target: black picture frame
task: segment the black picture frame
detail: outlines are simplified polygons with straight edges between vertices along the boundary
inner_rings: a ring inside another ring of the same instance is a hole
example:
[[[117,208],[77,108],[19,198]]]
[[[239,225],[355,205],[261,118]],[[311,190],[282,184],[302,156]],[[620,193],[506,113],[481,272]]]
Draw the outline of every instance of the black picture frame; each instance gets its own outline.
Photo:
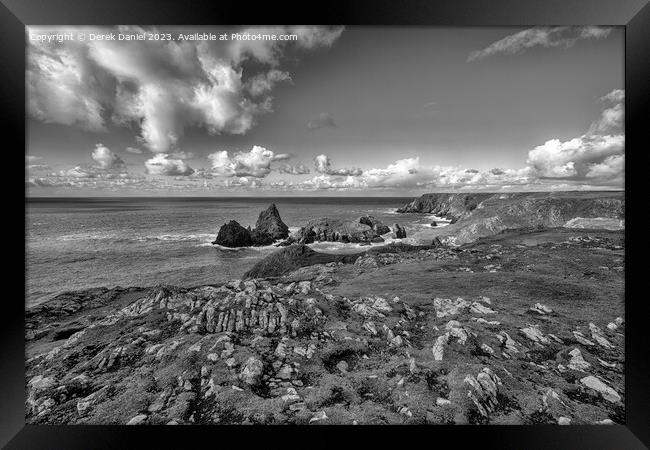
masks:
[[[633,186],[643,181],[643,174],[636,176],[633,171],[646,167],[642,159],[647,152],[646,117],[650,117],[650,38],[650,7],[647,0],[414,0],[408,1],[366,0],[313,3],[285,1],[254,4],[248,2],[133,0],[124,1],[24,0],[0,0],[0,122],[3,126],[5,159],[10,168],[25,164],[17,149],[25,145],[25,25],[103,25],[124,24],[161,25],[166,24],[191,25],[236,23],[247,24],[292,23],[370,25],[467,26],[600,25],[625,27],[626,153],[626,242],[645,242],[637,231],[643,211],[642,190]],[[626,425],[600,426],[511,426],[407,427],[275,427],[267,428],[223,427],[26,426],[24,418],[24,305],[18,301],[25,273],[18,263],[21,247],[16,238],[26,230],[18,218],[25,205],[14,186],[24,184],[20,172],[6,182],[7,239],[14,242],[16,250],[6,253],[8,279],[16,295],[4,295],[0,336],[1,355],[0,366],[0,444],[13,449],[66,448],[128,448],[135,447],[180,448],[195,440],[204,440],[213,446],[226,444],[228,438],[246,444],[252,436],[263,435],[270,442],[287,445],[346,444],[352,436],[363,438],[368,444],[393,438],[396,445],[416,445],[416,438],[425,444],[439,446],[448,440],[456,447],[472,441],[484,448],[569,448],[574,449],[647,448],[650,444],[650,397],[649,354],[645,334],[644,296],[632,296],[634,286],[640,284],[634,269],[642,270],[644,247],[638,244],[626,246],[625,284],[626,348]],[[15,210],[10,212],[8,200],[14,200]]]

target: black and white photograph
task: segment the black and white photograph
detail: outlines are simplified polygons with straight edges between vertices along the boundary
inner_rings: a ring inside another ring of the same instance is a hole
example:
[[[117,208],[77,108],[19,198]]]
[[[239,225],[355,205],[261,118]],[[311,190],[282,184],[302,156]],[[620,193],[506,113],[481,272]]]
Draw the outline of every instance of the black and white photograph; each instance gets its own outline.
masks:
[[[315,25],[223,26],[76,26],[32,25],[25,26],[25,422],[41,425],[625,425],[625,28],[605,25],[501,27]]]

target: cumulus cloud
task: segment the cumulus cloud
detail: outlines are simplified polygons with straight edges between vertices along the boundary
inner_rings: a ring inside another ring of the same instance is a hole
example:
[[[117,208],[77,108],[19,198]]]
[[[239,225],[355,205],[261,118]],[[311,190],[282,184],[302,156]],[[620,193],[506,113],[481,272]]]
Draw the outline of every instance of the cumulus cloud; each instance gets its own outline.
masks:
[[[289,164],[286,164],[279,167],[278,171],[281,173],[296,175],[306,174],[310,173],[310,169],[302,164],[293,165]]]
[[[198,41],[73,41],[57,42],[29,41],[27,71],[28,112],[33,117],[44,122],[71,125],[94,131],[105,130],[110,125],[138,127],[140,140],[151,152],[168,154],[175,150],[180,138],[188,127],[202,127],[212,134],[244,134],[254,126],[258,116],[272,111],[270,92],[276,83],[290,81],[290,74],[278,68],[287,52],[331,46],[340,35],[343,27],[288,27],[250,28],[241,32],[272,32],[298,35],[298,41],[238,41],[220,42]],[[106,32],[141,33],[158,29],[124,26],[116,28],[85,28],[85,32]],[[79,31],[60,27],[29,27],[28,32]],[[243,70],[243,61],[251,61],[256,70]]]
[[[191,175],[194,171],[183,159],[172,159],[166,154],[157,154],[145,162],[146,173],[153,175],[180,176],[184,176]]]
[[[468,62],[478,61],[488,57],[500,54],[520,54],[533,47],[562,47],[567,48],[573,46],[578,40],[597,39],[602,39],[608,36],[611,32],[611,28],[606,28],[591,26],[586,27],[554,27],[550,28],[540,27],[536,27],[529,29],[510,35],[491,44],[482,50],[472,51],[467,58]]]
[[[142,154],[143,152],[141,149],[133,147],[126,147],[125,151],[128,153],[135,154]]]
[[[322,154],[317,156],[316,156],[314,160],[316,172],[329,175],[346,176],[358,176],[362,174],[362,169],[358,168],[350,168],[332,169],[331,164],[331,159],[326,155]]]
[[[315,118],[309,121],[306,127],[311,130],[315,129],[326,128],[332,128],[337,126],[335,121],[332,115],[328,113],[325,112],[321,113]]]
[[[117,155],[101,143],[97,143],[95,148],[91,154],[92,159],[98,164],[100,169],[117,169],[125,167],[124,161]]]
[[[249,152],[241,151],[231,155],[226,151],[218,151],[208,155],[211,165],[214,174],[229,177],[247,177],[262,178],[267,176],[271,171],[271,162],[289,159],[292,156],[288,154],[276,154],[272,151],[260,146],[254,145]]]
[[[354,176],[350,175],[345,176],[334,173],[322,173],[297,185],[299,188],[318,190],[331,189],[335,190],[364,189],[392,189],[415,188],[461,188],[465,186],[478,189],[488,186],[497,187],[504,184],[517,185],[523,185],[534,180],[534,173],[529,167],[517,170],[511,169],[484,172],[474,169],[466,169],[461,167],[441,166],[430,166],[422,164],[418,156],[398,160],[383,168],[359,169],[360,173]]]
[[[624,156],[625,138],[623,132],[624,108],[623,104],[624,96],[624,91],[616,89],[600,99],[608,105],[602,112],[599,118],[591,124],[587,132],[581,136],[569,140],[551,139],[529,151],[527,162],[536,172],[540,177],[577,180],[596,179],[603,181],[622,179],[624,170]]]

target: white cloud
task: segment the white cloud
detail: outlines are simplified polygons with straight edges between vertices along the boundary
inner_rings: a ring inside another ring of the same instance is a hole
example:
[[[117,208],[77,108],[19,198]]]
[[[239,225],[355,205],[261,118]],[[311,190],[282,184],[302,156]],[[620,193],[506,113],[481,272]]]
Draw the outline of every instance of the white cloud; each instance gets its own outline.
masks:
[[[146,172],[152,175],[180,176],[191,175],[194,171],[186,162],[180,159],[170,159],[167,154],[156,154],[155,156],[145,162]]]
[[[303,164],[299,164],[295,165],[286,164],[279,167],[278,171],[281,173],[296,175],[306,174],[310,173],[310,169]]]
[[[590,26],[588,27],[555,27],[549,28],[537,27],[525,30],[519,32],[505,37],[491,44],[487,47],[481,50],[473,51],[469,54],[467,61],[471,62],[480,60],[494,55],[503,54],[519,54],[533,47],[572,47],[578,40],[587,39],[602,39],[608,36],[611,32],[611,28],[605,28]]]
[[[292,80],[290,74],[284,71],[274,69],[264,73],[262,73],[250,78],[246,84],[246,88],[251,95],[255,97],[265,94],[271,91],[277,83],[284,81],[291,82]]]
[[[615,104],[604,109],[598,119],[591,124],[588,131],[584,135],[569,140],[551,139],[529,151],[527,162],[536,172],[539,177],[548,178],[581,180],[590,179],[597,181],[608,182],[614,179],[622,180],[624,169],[625,138],[623,132],[624,108],[622,102],[625,96],[624,90],[617,89],[602,97],[601,101]]]
[[[319,154],[321,155],[316,156],[314,160],[316,172],[329,175],[348,176],[358,176],[363,173],[362,169],[358,168],[353,168],[331,169],[331,158],[323,154]]]
[[[328,113],[325,112],[321,113],[315,118],[309,121],[306,127],[311,130],[315,129],[326,128],[332,128],[337,126],[335,121],[332,115]]]
[[[135,154],[142,154],[143,152],[141,149],[133,147],[126,147],[125,151],[128,153]]]
[[[249,152],[240,151],[231,156],[227,151],[218,151],[208,155],[211,165],[213,174],[230,177],[247,177],[262,178],[267,176],[271,171],[271,161],[287,160],[292,156],[288,154],[276,154],[272,151],[260,146],[254,145]]]
[[[91,154],[92,159],[98,164],[100,169],[116,169],[125,167],[124,161],[117,155],[101,143],[97,143],[95,148]]]
[[[244,134],[255,125],[256,117],[272,110],[271,98],[268,94],[276,83],[290,80],[290,73],[276,68],[289,48],[306,49],[330,46],[338,38],[343,28],[309,27],[274,27],[269,30],[285,34],[295,31],[299,36],[298,41],[239,41],[219,42],[197,41],[73,41],[57,42],[29,41],[27,76],[28,110],[32,117],[45,122],[79,126],[91,130],[106,130],[109,121],[118,126],[136,125],[140,131],[140,139],[147,148],[155,153],[172,153],[188,127],[202,127],[212,134]],[[79,27],[68,29],[61,27],[29,27],[27,32],[80,31]],[[116,28],[120,33],[140,33],[157,29],[125,26]],[[246,59],[256,63],[257,73],[244,73],[241,64]],[[112,28],[85,27],[86,32],[117,31]],[[247,30],[256,33],[261,29],[255,27]]]

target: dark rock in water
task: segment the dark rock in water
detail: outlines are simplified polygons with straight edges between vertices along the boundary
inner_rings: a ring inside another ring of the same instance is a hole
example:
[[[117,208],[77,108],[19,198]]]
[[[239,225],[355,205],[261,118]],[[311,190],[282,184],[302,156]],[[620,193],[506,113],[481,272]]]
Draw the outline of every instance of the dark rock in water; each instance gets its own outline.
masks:
[[[400,225],[396,223],[393,228],[393,233],[394,231],[395,238],[406,238],[406,232],[405,228]]]
[[[256,223],[256,230],[270,235],[274,240],[281,239],[286,239],[289,235],[289,230],[287,225],[282,220],[275,204],[271,204],[265,211],[261,212]]]
[[[431,223],[431,227],[437,227],[438,225],[436,221],[434,221]]]
[[[221,246],[233,248],[252,246],[251,232],[240,225],[237,221],[232,220],[221,227],[219,231],[216,239],[213,243]]]
[[[390,232],[391,231],[389,227],[379,220],[374,218],[373,216],[363,216],[359,218],[358,222],[362,224],[370,226],[377,234],[382,235]]]
[[[279,276],[290,272],[296,269],[317,264],[324,264],[332,262],[337,262],[352,263],[360,254],[350,255],[340,255],[320,253],[313,250],[307,246],[302,244],[293,244],[268,256],[253,266],[244,276],[246,278],[262,278]]]
[[[385,241],[381,236],[378,236],[372,239],[371,240],[372,243],[381,243]]]
[[[253,246],[265,246],[273,244],[275,240],[272,235],[256,228],[251,231],[250,232],[251,241]]]
[[[355,221],[348,221],[339,219],[319,218],[310,221],[303,227],[287,239],[288,244],[296,243],[307,244],[319,241],[351,243],[369,242],[380,236],[371,226]]]

